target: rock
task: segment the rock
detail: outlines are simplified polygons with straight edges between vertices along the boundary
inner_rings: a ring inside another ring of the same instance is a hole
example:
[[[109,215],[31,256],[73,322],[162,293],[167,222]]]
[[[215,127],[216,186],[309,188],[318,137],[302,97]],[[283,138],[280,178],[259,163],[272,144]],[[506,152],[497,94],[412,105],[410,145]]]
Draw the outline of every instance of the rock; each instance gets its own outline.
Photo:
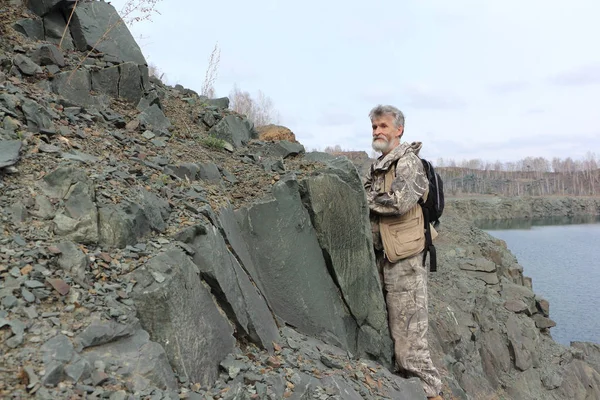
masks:
[[[85,69],[81,68],[75,71],[69,71],[61,72],[55,75],[52,81],[52,90],[73,104],[73,105],[104,108],[108,107],[108,98],[104,95],[92,96],[90,92],[91,88],[91,77],[89,72]],[[97,4],[95,3],[85,3],[88,4]]]
[[[135,279],[138,283],[134,288],[132,295],[142,325],[156,341],[164,346],[170,361],[180,376],[185,376],[189,381],[203,386],[212,384],[217,377],[219,364],[232,349],[235,343],[232,327],[227,320],[219,311],[211,294],[197,275],[197,267],[182,250],[174,248],[153,258],[145,265],[134,272]],[[166,279],[160,284],[152,277],[152,272],[160,272]]]
[[[510,314],[506,323],[507,332],[511,354],[514,360],[515,367],[521,371],[525,371],[537,364],[536,347],[538,339],[538,332],[533,322],[530,318],[523,316],[518,316],[515,314]]]
[[[267,155],[275,157],[280,157],[284,159],[290,156],[294,156],[305,152],[304,146],[298,143],[295,143],[283,140],[268,144],[265,151]]]
[[[133,245],[137,243],[139,238],[143,237],[151,231],[151,226],[142,208],[138,205],[133,203],[122,205],[109,205],[98,208],[99,240],[99,244],[104,247],[109,248],[123,248],[128,245]]]
[[[44,16],[55,8],[58,4],[62,2],[62,0],[29,0],[25,3],[29,9],[39,16]]]
[[[0,168],[3,168],[11,166],[17,163],[19,159],[20,155],[20,151],[23,143],[19,140],[0,140]]]
[[[356,323],[345,309],[342,299],[331,277],[328,273],[326,263],[308,213],[302,205],[297,181],[292,177],[285,177],[273,186],[274,200],[263,201],[237,211],[239,224],[249,248],[253,249],[251,256],[257,274],[251,278],[259,283],[270,307],[279,318],[301,331],[354,352],[355,348]]]
[[[221,182],[221,174],[217,166],[213,163],[205,163],[199,165],[198,177],[203,180],[209,182]]]
[[[60,67],[65,67],[65,60],[63,55],[61,51],[55,46],[51,44],[40,44],[34,52],[32,56],[32,60],[37,64],[42,66],[49,65],[56,65]]]
[[[532,316],[536,326],[541,329],[545,329],[550,328],[556,326],[556,322],[540,314],[536,314]]]
[[[21,54],[17,54],[14,58],[13,61],[14,64],[23,74],[32,76],[36,74],[40,74],[43,72],[40,66],[33,61],[29,58]]]
[[[362,184],[355,167],[346,158],[330,162],[329,168],[311,177],[303,179],[300,183],[300,190],[305,207],[309,213],[330,273],[334,274],[334,280],[339,287],[345,302],[359,326],[368,325],[381,335],[379,343],[391,343],[388,331],[386,306],[377,272],[374,267],[376,263],[373,247],[367,200],[362,195]],[[382,353],[370,354],[385,363],[391,363],[391,355],[385,345],[377,346]],[[366,355],[363,349],[356,349],[360,355]]]
[[[171,126],[171,123],[168,118],[164,115],[163,111],[155,104],[153,104],[140,113],[138,117],[140,125],[143,129],[152,130],[152,131],[166,133]]]
[[[228,97],[214,98],[213,99],[202,96],[200,100],[209,107],[213,107],[219,109],[225,109],[229,108],[230,101]]]
[[[264,125],[256,128],[260,140],[265,141],[279,141],[284,140],[289,142],[296,143],[297,141],[295,136],[293,132],[288,128],[284,126],[271,124],[267,125]]]
[[[58,244],[57,247],[61,252],[58,258],[57,262],[60,267],[67,272],[69,272],[72,276],[76,277],[82,282],[85,278],[85,273],[89,265],[89,257],[84,253],[72,242],[64,242]]]
[[[60,10],[55,10],[43,16],[43,23],[45,38],[48,41],[58,46],[60,43],[60,48],[66,50],[74,50],[75,48],[69,29],[67,29],[65,18]],[[66,29],[64,37],[62,36]]]
[[[524,286],[519,285],[507,282],[504,282],[502,286],[501,296],[508,301],[515,302],[519,302],[523,303],[527,305],[527,314],[532,315],[537,312],[535,300],[535,295],[532,290]]]
[[[114,7],[108,2],[86,2],[77,5],[70,26],[71,33],[78,50],[85,51],[94,48],[98,51],[115,57],[123,62],[133,62],[137,64],[145,65],[146,61],[138,45],[127,27],[127,25],[120,20],[119,15]]]
[[[30,131],[38,132],[42,129],[52,129],[53,127],[52,119],[51,115],[47,109],[36,102],[30,99],[26,99],[21,106],[24,114],[27,121],[28,127]]]
[[[184,233],[185,242],[194,248],[195,252],[193,259],[205,280],[211,285],[216,293],[223,293],[220,303],[228,305],[224,309],[230,309],[234,312],[229,318],[236,321],[246,335],[255,343],[261,347],[273,352],[273,342],[278,342],[280,338],[276,324],[264,299],[252,284],[246,273],[242,268],[234,256],[228,249],[223,238],[213,225],[201,227],[191,227],[195,234]]]
[[[167,227],[166,222],[169,217],[171,207],[167,201],[159,197],[155,194],[144,189],[141,189],[138,193],[138,201],[143,209],[143,212],[151,228],[159,232],[165,232]]]
[[[132,62],[126,62],[119,65],[119,69],[120,75],[118,88],[119,90],[119,97],[133,103],[138,103],[144,94],[144,90],[142,86],[141,73],[138,65]]]
[[[249,121],[234,115],[229,115],[224,118],[208,131],[208,135],[224,140],[234,146],[234,148],[238,148],[248,143],[249,140],[257,138],[256,132]]]
[[[14,29],[18,32],[33,40],[44,40],[44,29],[43,22],[38,19],[24,19],[17,21],[14,25]]]
[[[117,340],[84,349],[81,354],[92,366],[101,361],[104,365],[117,365],[120,376],[127,381],[132,391],[141,391],[151,388],[158,388],[164,390],[176,390],[178,386],[174,375],[164,350],[158,343],[149,340],[148,332],[138,328],[132,335],[126,336]]]
[[[195,180],[200,169],[199,165],[192,163],[183,163],[175,165],[168,165],[168,169],[170,173],[184,180],[189,179],[187,180],[193,181]]]
[[[111,67],[95,70],[91,72],[91,89],[98,92],[103,93],[112,97],[116,99],[119,95],[119,84],[120,74],[118,66],[111,66]]]

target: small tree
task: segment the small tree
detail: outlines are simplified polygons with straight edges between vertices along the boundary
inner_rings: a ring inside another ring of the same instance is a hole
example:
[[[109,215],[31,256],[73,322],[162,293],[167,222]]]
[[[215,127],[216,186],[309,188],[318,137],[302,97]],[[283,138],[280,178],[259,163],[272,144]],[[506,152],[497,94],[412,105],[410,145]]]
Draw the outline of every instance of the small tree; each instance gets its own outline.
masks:
[[[230,108],[240,114],[244,115],[257,126],[261,126],[271,124],[275,124],[279,123],[279,114],[274,110],[272,100],[261,91],[258,92],[257,99],[254,99],[249,92],[240,90],[236,84],[230,93]]]
[[[215,94],[214,84],[216,80],[218,69],[218,65],[220,61],[220,50],[217,43],[211,53],[203,84],[201,90],[201,94],[209,98],[214,98]]]

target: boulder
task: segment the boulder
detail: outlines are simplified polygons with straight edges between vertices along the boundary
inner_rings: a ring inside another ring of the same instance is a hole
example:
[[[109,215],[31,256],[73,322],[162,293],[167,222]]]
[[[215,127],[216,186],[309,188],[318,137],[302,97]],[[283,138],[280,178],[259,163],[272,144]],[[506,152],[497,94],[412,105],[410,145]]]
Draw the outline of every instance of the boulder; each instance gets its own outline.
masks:
[[[67,50],[74,50],[75,48],[70,32],[67,28],[66,22],[64,16],[60,10],[56,10],[49,13],[43,17],[43,24],[45,39],[46,40],[58,46],[60,43],[60,49]]]
[[[16,54],[13,60],[14,65],[20,70],[22,74],[31,76],[36,74],[40,74],[43,72],[40,66],[32,60],[24,55],[20,54]]]
[[[20,151],[23,143],[19,140],[0,140],[0,168],[8,167],[16,164],[20,157]]]
[[[252,278],[261,287],[270,307],[283,322],[295,327],[301,332],[318,337],[325,341],[354,352],[356,345],[357,323],[347,309],[337,287],[328,272],[326,263],[314,228],[311,223],[309,214],[303,207],[300,196],[298,183],[294,176],[285,176],[273,186],[273,200],[266,200],[238,210],[237,215],[240,227],[248,247],[252,250],[250,254],[256,273]]]
[[[126,62],[119,65],[119,71],[120,73],[118,89],[118,96],[127,101],[137,104],[144,95],[144,90],[142,86],[142,79],[141,72],[137,64],[130,62]]]
[[[85,69],[77,69],[79,70],[61,72],[54,75],[52,82],[52,90],[59,95],[74,105],[79,106],[94,106],[100,108],[106,108],[109,102],[107,97],[102,95],[94,96],[90,93],[91,88],[91,79],[90,72]],[[85,3],[88,4],[96,4],[94,3]]]
[[[42,66],[49,65],[56,65],[60,67],[65,66],[65,60],[63,55],[60,49],[55,46],[51,44],[40,44],[34,52],[32,56],[32,60],[36,63]]]
[[[356,169],[348,159],[340,158],[329,163],[328,168],[316,172],[313,176],[303,179],[300,183],[300,189],[305,207],[308,211],[328,268],[340,290],[345,302],[358,325],[371,327],[379,336],[378,343],[391,344],[388,331],[386,306],[377,270],[373,247],[368,205],[361,182]],[[391,362],[391,353],[386,345],[376,346],[378,352],[372,355]],[[357,349],[362,356],[365,349]]]
[[[124,62],[130,62],[145,65],[146,61],[138,45],[126,25],[120,17],[115,8],[108,2],[99,2],[95,1],[79,3],[76,8],[70,25],[71,33],[78,50],[85,51],[94,48],[98,51],[115,57]]]
[[[265,141],[279,141],[284,140],[289,142],[296,143],[297,141],[295,136],[293,132],[287,127],[273,124],[266,125],[260,126],[256,128],[260,140]]]
[[[226,305],[223,309],[231,311],[230,319],[236,321],[242,332],[260,347],[273,351],[273,342],[279,342],[279,335],[277,326],[263,297],[253,285],[248,276],[233,254],[228,249],[225,241],[217,229],[212,225],[205,226],[201,225],[186,229],[181,236],[184,242],[190,245],[195,250],[193,261],[198,267],[205,281],[213,287],[213,292],[223,294],[220,303]]]
[[[59,6],[59,3],[63,2],[63,0],[27,0],[25,3],[29,9],[39,16],[43,16],[45,15]]]
[[[235,115],[228,115],[220,121],[208,131],[208,135],[224,140],[237,148],[244,146],[252,139],[258,138],[258,136],[251,123],[246,119],[241,118]]]
[[[16,22],[13,27],[18,32],[31,39],[36,40],[44,40],[44,26],[42,20],[36,19],[23,19]]]
[[[204,386],[212,384],[217,377],[220,363],[234,348],[235,340],[233,336],[233,329],[226,317],[222,314],[210,292],[198,275],[198,268],[181,249],[173,248],[154,257],[144,266],[136,270],[132,275],[137,283],[132,294],[140,321],[144,329],[148,331],[153,340],[159,343],[164,347],[170,362],[181,377],[185,377],[190,383],[198,383]]]
[[[97,70],[93,70],[91,73],[91,89],[97,92],[106,94],[116,99],[119,95],[119,82],[120,74],[118,66],[112,66],[110,67],[104,68]]]

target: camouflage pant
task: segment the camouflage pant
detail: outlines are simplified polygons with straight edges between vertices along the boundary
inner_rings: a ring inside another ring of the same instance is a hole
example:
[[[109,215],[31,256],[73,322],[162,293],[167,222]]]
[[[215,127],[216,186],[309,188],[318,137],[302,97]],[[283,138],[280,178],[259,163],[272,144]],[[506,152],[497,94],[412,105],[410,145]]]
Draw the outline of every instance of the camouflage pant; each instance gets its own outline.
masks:
[[[415,256],[401,260],[395,264],[390,262],[382,254],[378,254],[378,267],[385,293],[388,312],[390,330],[395,349],[396,366],[400,373],[404,373],[408,377],[417,376],[422,382],[427,397],[439,395],[442,385],[439,373],[433,364],[430,355],[427,338],[428,324],[427,271],[423,266],[423,252]]]

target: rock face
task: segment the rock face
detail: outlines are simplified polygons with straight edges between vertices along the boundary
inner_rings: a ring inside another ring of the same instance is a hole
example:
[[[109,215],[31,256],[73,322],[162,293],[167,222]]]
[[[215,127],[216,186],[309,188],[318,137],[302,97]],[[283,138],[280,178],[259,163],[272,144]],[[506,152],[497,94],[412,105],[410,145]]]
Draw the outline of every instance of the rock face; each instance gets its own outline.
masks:
[[[462,215],[468,216],[473,220],[499,220],[527,218],[566,217],[581,216],[593,216],[600,215],[600,199],[592,197],[513,197],[509,198],[493,197],[494,198],[446,199],[449,208]]]

